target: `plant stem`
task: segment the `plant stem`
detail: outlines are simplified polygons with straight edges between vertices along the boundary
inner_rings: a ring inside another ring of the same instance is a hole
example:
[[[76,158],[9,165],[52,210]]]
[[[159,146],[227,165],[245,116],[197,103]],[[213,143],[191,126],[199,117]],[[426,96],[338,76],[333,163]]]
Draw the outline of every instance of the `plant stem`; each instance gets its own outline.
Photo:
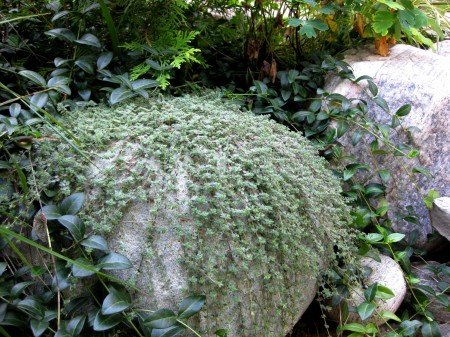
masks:
[[[179,323],[190,330],[192,332],[198,337],[203,337],[200,334],[188,325],[182,321],[178,319],[177,320],[178,324]]]

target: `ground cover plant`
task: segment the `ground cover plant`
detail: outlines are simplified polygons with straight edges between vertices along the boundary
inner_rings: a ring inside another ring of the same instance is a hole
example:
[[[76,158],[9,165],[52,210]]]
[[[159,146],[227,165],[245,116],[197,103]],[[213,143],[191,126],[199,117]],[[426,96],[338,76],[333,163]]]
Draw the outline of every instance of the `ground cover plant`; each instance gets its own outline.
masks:
[[[418,259],[424,253],[414,248],[414,239],[392,232],[384,191],[392,182],[388,171],[346,161],[346,150],[339,140],[349,134],[355,147],[366,134],[374,138],[368,154],[395,155],[414,158],[419,153],[407,143],[395,143],[391,137],[411,108],[408,104],[392,112],[369,77],[354,78],[350,68],[336,56],[337,52],[362,43],[375,41],[378,53],[387,55],[389,43],[407,42],[424,48],[443,38],[448,25],[442,16],[449,7],[445,2],[405,1],[192,1],[188,3],[180,0],[164,1],[6,1],[0,3],[0,113],[0,204],[4,258],[1,267],[2,296],[0,332],[6,336],[25,331],[36,336],[55,333],[55,321],[61,335],[79,335],[86,328],[95,326],[95,313],[84,319],[62,303],[59,276],[63,282],[67,276],[58,274],[63,265],[82,278],[94,272],[100,281],[100,296],[93,296],[99,315],[107,321],[105,327],[118,334],[123,330],[144,334],[148,327],[134,310],[120,283],[103,273],[100,260],[113,253],[102,250],[101,239],[80,241],[86,229],[78,217],[81,195],[70,196],[68,188],[57,184],[36,192],[33,171],[37,164],[31,159],[37,144],[60,137],[83,158],[81,143],[61,117],[61,110],[67,113],[99,103],[113,105],[138,96],[147,97],[158,90],[177,95],[189,92],[202,93],[204,87],[222,87],[224,98],[238,101],[244,109],[267,115],[308,138],[318,149],[318,153],[331,162],[352,208],[354,227],[360,230],[360,254],[375,256],[381,251],[402,263],[412,300],[400,316],[385,314],[394,323],[388,336],[439,336],[436,323],[427,308],[431,301],[438,302],[448,309],[448,284],[441,284],[440,292],[420,285],[410,266],[410,259]],[[367,118],[367,104],[328,93],[323,88],[325,77],[330,72],[364,85],[376,104],[392,116],[392,125],[378,125]],[[340,265],[332,281],[324,290],[324,294],[332,290],[335,304],[345,299],[348,284],[346,270],[352,270],[350,266]],[[160,311],[152,318],[168,320],[153,327],[170,336],[184,326],[182,304],[179,313]],[[54,256],[45,263],[36,267],[20,252],[23,244]],[[344,319],[338,333],[351,332],[352,336],[376,335],[379,331],[371,324],[346,325]],[[364,318],[374,314],[373,301],[378,288],[373,285],[363,306],[354,309]],[[119,309],[105,318],[102,303],[106,298],[123,301]],[[52,277],[56,283],[47,292],[36,294],[35,282]],[[44,206],[49,207],[44,214],[63,209],[47,222],[38,220]],[[421,191],[429,208],[438,194],[434,191]],[[428,174],[425,168],[417,167],[404,178],[414,180],[418,174]],[[200,308],[204,298],[194,296],[187,299]],[[403,216],[407,221],[418,222],[412,210]],[[448,266],[442,265],[434,271],[449,275]],[[60,205],[78,199],[74,210]],[[114,267],[126,267],[126,260],[119,259]],[[36,245],[40,234],[46,245]],[[42,133],[42,124],[53,132]],[[218,330],[216,335],[225,336],[226,330]],[[31,324],[23,328],[23,317]]]

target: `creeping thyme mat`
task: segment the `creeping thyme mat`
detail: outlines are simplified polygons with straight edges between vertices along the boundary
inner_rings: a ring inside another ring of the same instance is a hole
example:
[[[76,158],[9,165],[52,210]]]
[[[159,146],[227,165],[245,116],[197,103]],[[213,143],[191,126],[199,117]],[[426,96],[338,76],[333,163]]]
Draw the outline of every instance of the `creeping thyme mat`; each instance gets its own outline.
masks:
[[[115,234],[118,226],[127,226],[123,220],[135,204],[150,204],[152,215],[142,232],[149,238],[145,258],[158,260],[152,240],[164,231],[170,231],[181,245],[183,253],[180,262],[189,275],[190,290],[208,295],[207,316],[213,319],[233,301],[245,304],[250,315],[256,315],[254,331],[248,332],[249,336],[272,329],[271,320],[291,321],[298,317],[298,304],[306,290],[301,282],[306,274],[316,279],[328,264],[339,259],[352,257],[354,236],[349,228],[349,210],[340,194],[341,186],[326,167],[326,162],[315,154],[315,150],[306,139],[263,116],[257,116],[221,102],[216,92],[203,97],[189,96],[177,98],[154,97],[149,100],[139,100],[112,108],[99,105],[76,111],[64,111],[64,123],[80,141],[80,148],[90,160],[86,159],[65,142],[47,142],[40,143],[37,153],[39,166],[36,171],[39,190],[47,188],[49,182],[59,185],[62,195],[84,190],[88,196],[86,207],[80,216],[99,232]],[[169,270],[165,270],[168,282],[171,276]],[[262,316],[268,322],[260,322]]]

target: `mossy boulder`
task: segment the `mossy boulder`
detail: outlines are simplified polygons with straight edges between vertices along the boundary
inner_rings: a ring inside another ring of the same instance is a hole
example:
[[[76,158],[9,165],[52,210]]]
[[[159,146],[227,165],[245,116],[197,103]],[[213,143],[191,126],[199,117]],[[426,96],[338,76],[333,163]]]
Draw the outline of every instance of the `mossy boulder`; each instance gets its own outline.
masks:
[[[205,97],[157,98],[124,104],[113,108],[98,106],[66,113],[63,122],[80,141],[80,149],[86,153],[82,156],[64,141],[42,141],[37,148],[37,178],[42,188],[51,181],[58,184],[65,195],[84,189],[88,198],[81,217],[97,231],[106,232],[112,249],[129,257],[135,267],[120,273],[121,278],[134,284],[140,291],[135,297],[139,306],[150,310],[163,307],[174,307],[184,296],[202,293],[208,298],[196,325],[205,336],[211,336],[218,327],[228,329],[230,337],[261,336],[283,337],[292,328],[314,297],[320,272],[336,260],[351,256],[353,235],[349,227],[348,209],[340,195],[340,186],[310,143],[300,135],[264,117],[241,111],[236,107],[222,103],[215,93]]]

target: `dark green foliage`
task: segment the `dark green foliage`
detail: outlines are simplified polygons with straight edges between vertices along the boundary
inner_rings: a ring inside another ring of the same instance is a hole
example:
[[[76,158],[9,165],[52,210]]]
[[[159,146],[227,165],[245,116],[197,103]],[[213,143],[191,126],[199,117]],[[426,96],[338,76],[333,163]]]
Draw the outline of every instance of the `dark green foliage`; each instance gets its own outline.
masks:
[[[396,132],[401,126],[401,119],[411,111],[411,105],[407,104],[392,113],[386,101],[379,96],[377,87],[369,76],[355,77],[347,64],[334,58],[327,56],[313,63],[303,62],[303,70],[278,71],[276,81],[266,78],[261,81],[255,81],[250,95],[246,97],[245,104],[257,114],[267,114],[294,130],[302,133],[312,141],[321,155],[328,159],[336,175],[342,179],[344,194],[352,204],[353,225],[366,233],[360,236],[360,255],[378,259],[379,252],[392,256],[403,268],[411,290],[415,295],[408,304],[422,317],[417,324],[404,322],[405,332],[398,330],[399,336],[416,335],[422,323],[426,324],[424,332],[431,335],[438,330],[432,316],[426,308],[432,300],[439,301],[439,294],[414,284],[414,274],[411,268],[410,259],[413,255],[414,236],[409,233],[408,237],[400,233],[394,233],[391,224],[395,220],[388,215],[389,205],[385,197],[385,192],[392,183],[390,171],[381,167],[371,167],[355,161],[348,153],[347,146],[360,146],[360,139],[369,139],[370,147],[366,150],[369,155],[403,157],[409,159],[416,157],[419,153],[410,144],[394,142]],[[327,92],[323,87],[325,75],[331,74],[349,80],[356,84],[365,85],[367,96],[378,106],[392,117],[392,125],[380,125],[369,118],[367,101],[359,99],[351,100],[341,95]],[[393,296],[392,290],[377,284],[370,286],[365,293],[366,300],[356,307],[349,308],[358,313],[363,322],[375,314],[375,299],[387,299]],[[349,307],[345,300],[348,295],[347,285],[351,284],[346,273],[356,273],[350,266],[346,266],[347,270],[343,274],[339,271],[328,279],[329,283],[337,293],[333,297],[333,306]],[[357,337],[377,330],[373,323],[365,324],[354,323],[353,325],[345,325],[342,329],[354,332]],[[427,170],[415,167],[411,172],[405,171],[405,176],[414,181],[416,174],[427,174]],[[429,207],[438,195],[436,191],[429,191],[423,200]],[[401,320],[391,312],[376,313],[385,319]],[[410,213],[398,217],[409,221],[418,221],[411,208]],[[328,290],[324,290],[324,295],[331,295]],[[443,304],[443,309],[449,305]]]
[[[57,194],[69,195],[68,186],[59,185],[51,176],[45,189],[36,191],[33,173],[32,146],[44,140],[61,139],[80,155],[79,141],[65,123],[59,121],[61,110],[70,115],[73,110],[99,102],[114,104],[138,96],[148,97],[148,92],[160,86],[178,93],[185,89],[198,90],[197,84],[225,87],[241,94],[255,83],[244,105],[259,114],[270,114],[272,118],[303,134],[318,146],[319,153],[330,161],[342,183],[345,195],[353,205],[354,226],[365,232],[361,235],[360,254],[377,257],[378,251],[390,254],[402,264],[415,297],[412,310],[422,317],[403,315],[403,335],[421,334],[425,337],[439,336],[436,324],[426,309],[430,301],[437,301],[448,308],[448,285],[443,284],[440,294],[415,283],[409,260],[417,253],[400,234],[392,232],[385,192],[392,180],[388,170],[366,166],[347,158],[343,138],[350,140],[353,146],[359,146],[364,138],[374,137],[367,155],[395,155],[412,159],[420,153],[408,145],[392,143],[389,138],[412,108],[408,104],[392,113],[370,77],[354,78],[346,64],[331,57],[317,57],[316,51],[335,52],[361,42],[360,36],[370,38],[388,34],[404,41],[428,46],[434,38],[443,38],[443,29],[439,25],[439,15],[449,9],[445,3],[398,1],[258,1],[196,0],[189,3],[179,0],[20,1],[6,0],[0,3],[0,215],[2,234],[9,244],[8,255],[14,263],[0,262],[2,297],[12,300],[12,304],[0,303],[0,334],[7,336],[9,330],[44,335],[55,329],[55,289],[70,289],[73,281],[99,277],[108,280],[101,270],[130,267],[127,261],[109,250],[106,241],[82,222],[77,214],[83,203],[82,194],[74,194],[55,206],[53,199]],[[130,301],[117,283],[96,297],[100,305],[86,317],[73,311],[88,297],[71,299],[64,308],[59,335],[77,335],[89,329],[101,331],[115,326],[128,318],[115,311],[121,308],[128,314]],[[393,117],[390,125],[378,125],[367,119],[367,105],[323,90],[324,78],[330,71],[357,83],[364,83],[376,104]],[[47,274],[41,266],[27,266],[27,260],[12,243],[23,242],[58,259]],[[362,317],[370,316],[374,296],[382,293],[379,286],[371,286],[364,304],[356,309]],[[376,333],[373,325],[355,325],[341,327],[357,336]],[[182,325],[176,324],[152,333],[156,336],[170,336],[180,332]],[[334,281],[341,291],[336,298],[344,299],[346,275],[339,273]],[[35,284],[41,284],[41,277],[51,290],[35,296]],[[429,191],[423,200],[430,209],[438,192]],[[430,175],[425,167],[415,167],[407,176],[424,174]],[[418,222],[411,209],[400,217],[406,221]],[[34,241],[8,231],[3,224],[20,233],[29,233]],[[138,313],[142,332],[147,328],[145,315]],[[43,123],[52,130],[43,137],[39,128]],[[387,319],[400,320],[393,313],[380,313]],[[48,246],[48,236],[56,243],[53,251]],[[215,335],[225,337],[228,333],[220,328]],[[431,28],[437,35],[428,35],[425,27]],[[48,220],[48,235],[43,230]],[[352,272],[354,266],[344,266]],[[444,268],[437,273],[449,273]],[[185,313],[180,308],[179,319]]]
[[[0,262],[0,327],[3,334],[14,333],[27,334],[31,332],[33,336],[77,336],[110,330],[119,324],[134,328],[136,336],[159,333],[157,327],[146,322],[151,322],[151,318],[146,318],[139,329],[132,323],[139,310],[133,307],[130,294],[124,289],[119,280],[102,272],[130,268],[131,264],[126,257],[108,250],[105,239],[98,235],[86,237],[84,233],[85,227],[77,215],[83,205],[84,193],[76,193],[69,196],[57,205],[46,205],[35,216],[32,232],[33,241],[3,226],[0,229],[0,236],[2,244],[2,257],[6,262]],[[204,296],[190,296],[181,303],[178,315],[173,314],[173,320],[164,324],[164,329],[176,327],[179,332],[187,328],[186,324],[181,322],[198,313],[201,309],[205,300]],[[51,234],[52,244],[49,249],[44,246]],[[17,249],[23,249],[24,245],[31,245],[21,255]],[[163,308],[163,312],[172,311]],[[22,262],[25,266],[20,268]],[[32,255],[41,256],[37,258]]]

